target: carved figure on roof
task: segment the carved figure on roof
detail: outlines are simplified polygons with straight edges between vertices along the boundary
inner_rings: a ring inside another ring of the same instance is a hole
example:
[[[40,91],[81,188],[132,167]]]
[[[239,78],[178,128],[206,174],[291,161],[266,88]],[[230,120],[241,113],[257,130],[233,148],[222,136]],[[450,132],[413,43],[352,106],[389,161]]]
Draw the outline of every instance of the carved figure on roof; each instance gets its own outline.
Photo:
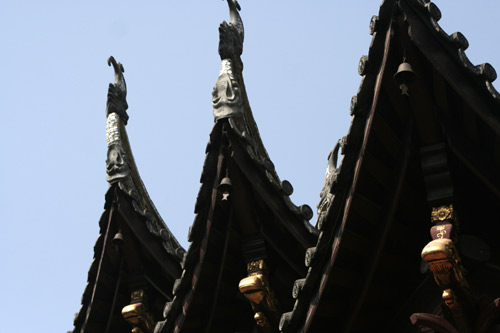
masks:
[[[328,156],[328,164],[326,169],[324,182],[323,187],[320,193],[320,202],[318,205],[318,214],[321,214],[322,212],[326,212],[333,196],[332,192],[332,188],[337,179],[339,169],[337,165],[339,150],[341,149],[343,140],[342,139],[337,142],[335,147],[331,151]]]
[[[114,84],[109,84],[107,99],[106,112],[106,116],[108,116],[112,113],[117,113],[124,122],[126,126],[129,117],[126,112],[128,108],[128,104],[126,100],[127,91],[126,84],[123,74],[124,70],[123,65],[115,60],[115,59],[112,55],[108,60],[108,65],[114,67],[115,80]]]
[[[106,164],[107,177],[106,178],[110,184],[123,179],[130,175],[130,160],[126,152],[123,147],[120,128],[120,121],[126,124],[128,117],[126,110],[128,106],[126,99],[127,90],[125,80],[123,75],[124,69],[121,63],[117,62],[112,55],[108,60],[108,65],[113,66],[115,75],[115,83],[109,85],[108,91],[106,113],[107,118],[106,131],[108,150]]]
[[[233,61],[241,62],[239,57],[242,52],[244,33],[243,23],[238,12],[241,8],[236,0],[227,0],[230,13],[230,24],[224,21],[219,28],[219,53],[222,61],[220,73],[212,93],[212,97],[213,113],[216,120],[226,117],[243,114],[243,109],[242,96],[235,69]]]
[[[241,8],[236,0],[227,0],[230,13],[230,21],[229,25],[225,20],[219,27],[219,52],[221,60],[238,57],[242,54],[244,35],[244,29],[242,21],[238,11],[242,9]]]
[[[112,144],[108,149],[107,155],[106,166],[106,170],[107,174],[106,179],[109,183],[112,183],[125,178],[130,175],[129,159],[121,144]]]
[[[215,120],[226,117],[242,114],[243,110],[242,97],[239,84],[233,74],[232,61],[229,59],[223,59],[221,65],[221,70],[218,78],[212,93],[212,98],[213,112]]]

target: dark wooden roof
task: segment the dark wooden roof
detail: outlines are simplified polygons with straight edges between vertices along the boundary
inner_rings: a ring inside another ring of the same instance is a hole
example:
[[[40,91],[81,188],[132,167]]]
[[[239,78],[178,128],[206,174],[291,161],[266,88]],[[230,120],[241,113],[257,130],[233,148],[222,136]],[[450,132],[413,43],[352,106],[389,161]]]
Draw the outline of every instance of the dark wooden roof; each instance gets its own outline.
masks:
[[[196,217],[189,233],[190,246],[182,262],[183,271],[181,278],[176,281],[174,288],[174,299],[165,306],[166,321],[158,325],[156,332],[185,331],[199,331],[206,328],[217,331],[244,330],[255,326],[251,307],[238,290],[238,283],[246,274],[246,262],[242,248],[243,239],[260,234],[264,241],[271,273],[271,282],[275,287],[280,300],[292,300],[289,290],[296,278],[305,273],[305,268],[302,263],[305,249],[315,243],[316,233],[314,229],[306,220],[311,217],[310,208],[294,206],[287,191],[279,180],[269,160],[262,161],[254,154],[252,144],[239,133],[230,119],[220,119],[214,126],[207,149],[207,156],[202,175],[202,183],[196,205]],[[217,187],[224,176],[226,167],[231,178],[233,188],[231,195],[230,208],[222,206]],[[221,154],[224,146],[232,147],[226,153]],[[286,182],[285,188],[291,186]]]
[[[312,210],[307,205],[297,206],[289,199],[293,189],[289,182],[280,180],[262,142],[251,112],[243,81],[240,54],[226,54],[223,44],[227,36],[224,31],[236,26],[232,13],[231,25],[221,24],[221,43],[219,47],[222,63],[221,75],[229,75],[232,82],[217,83],[215,90],[222,86],[224,95],[228,86],[237,87],[230,93],[241,99],[241,103],[219,110],[219,98],[214,95],[214,108],[215,124],[210,136],[201,178],[201,186],[195,208],[196,218],[190,230],[188,239],[191,243],[182,263],[182,276],[174,284],[174,299],[166,304],[164,314],[166,319],[157,325],[155,332],[199,332],[203,331],[230,332],[251,332],[256,327],[251,306],[238,289],[238,282],[247,275],[246,265],[250,260],[265,258],[269,271],[270,283],[282,307],[292,306],[293,300],[290,290],[295,280],[307,272],[302,260],[306,249],[316,243],[317,230],[307,222],[312,216]],[[225,200],[219,188],[226,178],[231,178],[231,192]]]
[[[94,257],[88,275],[88,282],[82,297],[82,306],[74,321],[74,332],[106,332],[127,331],[131,329],[121,314],[122,308],[130,303],[130,293],[136,289],[148,289],[150,310],[156,318],[160,319],[164,302],[172,298],[171,291],[174,280],[181,274],[180,263],[184,251],[163,221],[154,206],[141,180],[133,158],[125,128],[128,117],[126,113],[126,87],[120,92],[120,83],[125,81],[119,69],[121,65],[111,58],[110,60],[115,67],[116,84],[110,84],[107,112],[108,120],[107,129],[108,145],[107,178],[110,185],[105,197],[105,209],[99,222],[100,233],[94,248]]]
[[[461,33],[446,34],[438,24],[441,13],[432,2],[421,0],[384,0],[379,13],[370,20],[370,32],[373,36],[368,55],[361,58],[359,65],[361,84],[351,103],[352,123],[346,136],[339,140],[330,154],[315,227],[308,224],[313,212],[307,205],[297,206],[289,199],[294,189],[288,181],[281,181],[264,147],[250,109],[242,75],[243,26],[233,0],[228,0],[231,11],[231,23],[220,26],[222,70],[214,90],[214,125],[207,148],[195,210],[196,216],[189,233],[190,248],[184,252],[156,212],[141,182],[131,157],[130,174],[112,183],[107,195],[98,239],[81,310],[75,321],[75,331],[85,331],[85,325],[101,328],[108,321],[118,330],[126,327],[116,314],[109,315],[112,302],[123,306],[130,288],[120,287],[121,258],[127,258],[126,279],[133,272],[152,272],[155,278],[146,281],[158,297],[152,306],[157,324],[154,332],[258,332],[251,306],[238,289],[238,282],[247,275],[246,262],[263,257],[269,267],[269,279],[280,307],[281,320],[273,324],[272,331],[291,332],[418,332],[409,318],[413,313],[426,313],[449,319],[442,306],[441,291],[420,255],[422,248],[433,238],[429,235],[431,207],[450,199],[455,206],[460,224],[457,228],[458,243],[474,303],[469,324],[479,333],[488,315],[492,322],[499,310],[482,307],[500,294],[500,247],[496,238],[500,228],[492,219],[500,202],[500,179],[496,171],[500,166],[500,96],[492,84],[497,74],[489,64],[472,65],[465,53],[469,43]],[[410,63],[417,78],[405,87],[393,78],[403,62]],[[124,234],[126,255],[110,246],[113,235],[119,231]],[[131,156],[123,123],[119,129],[125,153]],[[438,151],[442,154],[436,167],[428,166],[428,157]],[[229,96],[218,96],[219,90],[227,90],[232,103],[227,103]],[[453,321],[449,321],[444,331],[454,332]],[[124,112],[118,111],[121,121],[126,123]]]
[[[457,208],[460,212],[462,236],[470,234],[485,239],[491,248],[496,247],[494,238],[477,229],[477,209],[492,214],[491,207],[498,205],[498,178],[490,168],[493,162],[498,163],[498,129],[500,112],[498,94],[492,84],[497,75],[489,64],[473,66],[464,53],[469,43],[461,33],[446,34],[437,23],[441,14],[434,3],[415,0],[385,1],[381,4],[380,13],[370,21],[370,32],[373,36],[368,55],[361,58],[358,70],[362,80],[357,95],[352,98],[351,106],[352,122],[348,133],[331,153],[329,173],[326,177],[317,225],[321,233],[316,246],[308,250],[305,262],[310,266],[307,275],[296,281],[297,297],[293,310],[282,315],[280,326],[282,332],[312,332],[329,331],[333,326],[341,332],[392,331],[415,331],[409,319],[413,312],[434,312],[439,306],[441,293],[430,273],[421,272],[420,250],[429,242],[430,210],[421,165],[421,148],[444,141],[447,145]],[[409,100],[405,99],[393,77],[404,58],[413,66],[417,79],[409,88]],[[487,264],[473,262],[469,271],[470,279],[476,279],[475,290],[485,291],[483,286],[496,269],[486,269]],[[490,284],[489,297],[498,296],[498,289]],[[490,230],[497,227],[483,225]],[[343,157],[337,162],[339,152]]]

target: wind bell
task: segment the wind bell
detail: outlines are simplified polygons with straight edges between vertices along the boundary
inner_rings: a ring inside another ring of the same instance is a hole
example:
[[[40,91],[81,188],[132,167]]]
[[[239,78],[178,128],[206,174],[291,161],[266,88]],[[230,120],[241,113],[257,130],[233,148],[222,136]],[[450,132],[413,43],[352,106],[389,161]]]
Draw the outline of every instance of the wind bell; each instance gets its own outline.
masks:
[[[394,80],[399,84],[399,88],[401,89],[401,95],[404,95],[409,96],[407,83],[408,84],[410,83],[414,80],[416,76],[412,69],[412,68],[410,64],[406,62],[406,58],[403,58],[403,62],[399,65],[398,70],[394,76]]]
[[[232,184],[231,180],[226,173],[226,177],[223,178],[220,183],[217,187],[217,191],[222,194],[221,202],[222,201],[227,201],[229,200],[229,196],[232,191]]]

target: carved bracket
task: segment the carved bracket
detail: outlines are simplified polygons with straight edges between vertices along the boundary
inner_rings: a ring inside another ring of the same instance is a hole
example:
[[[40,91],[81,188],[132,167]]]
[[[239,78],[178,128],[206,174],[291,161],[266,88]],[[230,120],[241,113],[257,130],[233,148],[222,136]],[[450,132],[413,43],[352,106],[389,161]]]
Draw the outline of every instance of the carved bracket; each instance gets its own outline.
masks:
[[[144,290],[140,289],[135,291],[131,293],[131,304],[125,306],[122,310],[122,316],[133,326],[132,333],[146,333],[153,332],[156,324],[151,313],[149,311],[146,302],[146,296]]]
[[[436,325],[441,325],[453,327],[456,332],[469,332],[470,324],[470,310],[473,306],[468,284],[465,278],[465,270],[462,265],[458,251],[451,237],[454,224],[456,220],[453,205],[450,204],[432,208],[431,221],[436,224],[431,229],[431,235],[433,240],[426,245],[422,251],[421,257],[428,265],[438,286],[442,289],[442,299],[448,311],[444,311],[451,314],[451,318],[444,317],[438,320],[436,316],[422,314],[414,315],[413,320],[417,321],[419,315],[420,321],[427,321],[428,327],[432,327]],[[452,319],[454,326],[449,322],[448,319]],[[442,332],[455,332],[448,329]]]
[[[445,238],[438,238],[428,243],[424,248],[422,252],[422,259],[427,262],[431,271],[434,275],[436,282],[442,289],[446,290],[450,288],[459,287],[465,288],[468,287],[464,277],[464,270],[462,266],[458,252],[452,240]]]
[[[266,330],[266,331],[272,329],[272,327],[278,327],[273,324],[278,322],[279,318],[278,302],[268,281],[267,274],[268,274],[266,265],[263,259],[252,261],[247,263],[247,268],[248,276],[240,281],[239,286],[240,291],[249,301],[255,313],[254,318],[259,326]]]

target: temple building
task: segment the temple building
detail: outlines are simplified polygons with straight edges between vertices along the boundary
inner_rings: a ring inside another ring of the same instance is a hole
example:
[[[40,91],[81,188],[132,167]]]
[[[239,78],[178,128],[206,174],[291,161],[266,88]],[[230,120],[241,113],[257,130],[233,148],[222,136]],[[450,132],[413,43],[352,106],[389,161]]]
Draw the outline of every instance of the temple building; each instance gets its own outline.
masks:
[[[195,219],[189,230],[189,248],[184,250],[158,214],[139,175],[126,132],[127,117],[126,87],[122,65],[112,57],[107,62],[114,67],[115,82],[109,86],[106,113],[108,191],[105,196],[105,209],[99,222],[100,234],[96,242],[80,310],[74,321],[74,333],[115,332],[153,333],[210,332],[499,332],[500,254],[498,212],[500,196],[500,95],[492,84],[497,74],[490,64],[473,65],[466,56],[468,40],[459,32],[448,35],[438,24],[442,14],[435,4],[426,0],[384,0],[369,25],[372,39],[367,56],[361,57],[358,70],[363,79],[351,103],[352,120],[347,135],[332,144],[316,221],[310,221],[314,213],[308,205],[297,206],[289,199],[294,187],[279,177],[261,139],[251,111],[242,74],[243,25],[237,0],[227,0],[231,22],[219,25],[221,69],[212,94],[214,124],[207,147],[195,209]]]

